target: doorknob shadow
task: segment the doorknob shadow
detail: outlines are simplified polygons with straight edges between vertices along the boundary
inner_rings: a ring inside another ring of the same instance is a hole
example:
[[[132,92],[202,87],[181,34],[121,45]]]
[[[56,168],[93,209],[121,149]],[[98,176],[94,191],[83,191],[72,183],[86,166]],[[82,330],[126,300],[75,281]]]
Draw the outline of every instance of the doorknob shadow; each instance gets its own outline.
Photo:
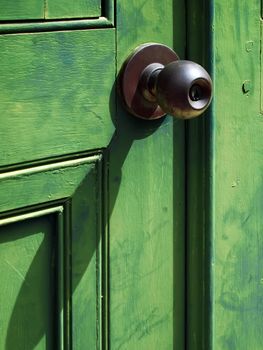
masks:
[[[44,336],[47,348],[52,348],[57,346],[54,332],[54,328],[58,320],[53,315],[50,319],[50,315],[55,314],[56,302],[55,287],[56,289],[55,276],[55,265],[53,261],[55,252],[51,252],[48,260],[45,256],[48,250],[48,246],[52,246],[49,235],[44,235],[43,239],[35,253],[32,261],[25,275],[14,305],[12,311],[11,317],[9,321],[5,346],[6,350],[20,349],[30,350],[34,350]],[[115,127],[115,131],[109,144],[106,151],[110,161],[110,178],[111,184],[109,198],[109,210],[108,215],[110,217],[114,207],[121,183],[122,169],[124,163],[135,140],[139,140],[147,137],[156,131],[162,123],[164,119],[152,121],[147,121],[138,119],[131,116],[124,110],[117,95],[115,82],[112,88],[109,102],[111,117]],[[89,185],[94,182],[94,173],[91,171],[80,185],[74,194],[74,205],[72,208],[78,218],[73,225],[73,230],[77,241],[74,243],[75,247],[72,253],[75,266],[77,270],[72,279],[72,296],[81,281],[93,258],[97,250],[100,237],[90,237],[88,242],[86,236],[80,233],[87,232],[92,232],[92,227],[96,213],[96,209],[93,202],[94,198],[90,199],[85,198],[84,193],[89,193]],[[44,261],[48,263],[49,278],[45,276],[47,285],[45,287],[46,295],[41,289],[41,285],[43,288],[43,280],[40,272]],[[22,236],[31,235],[36,232],[28,226]],[[36,288],[37,293],[31,293],[29,292]],[[88,208],[88,212],[84,208]]]
[[[14,304],[8,326],[7,335],[5,342],[5,350],[19,349],[24,350],[34,350],[42,340],[47,349],[58,349],[59,318],[58,309],[61,304],[58,293],[59,286],[58,275],[58,248],[59,240],[56,213],[45,217],[28,220],[19,223],[19,228],[15,229],[16,226],[8,228],[15,231],[13,235],[7,234],[5,236],[0,234],[0,243],[6,243],[32,236],[42,235],[43,239],[32,253],[30,265],[26,270],[25,274],[20,272],[19,262],[9,264],[23,280]],[[97,190],[96,185],[96,169],[92,167],[74,193],[71,199],[73,205],[71,211],[72,225],[71,270],[71,298],[92,263],[91,269],[95,279],[96,273],[96,253],[100,239],[96,228],[97,210],[95,203]],[[23,250],[30,250],[29,241]],[[96,304],[96,290],[94,290],[94,300]],[[90,299],[85,301],[90,304]]]
[[[4,349],[8,350],[19,349],[35,349],[38,344],[44,335],[47,348],[53,348],[54,326],[54,321],[53,316],[50,320],[50,313],[54,308],[54,278],[54,258],[55,256],[53,240],[51,229],[55,223],[54,217],[50,216],[44,221],[39,218],[31,219],[11,225],[7,232],[4,227],[1,228],[0,243],[6,245],[9,253],[4,260],[9,275],[12,283],[21,287],[14,303],[10,320],[9,321],[6,340]],[[23,261],[19,260],[20,253],[12,243],[15,240],[20,242],[20,249],[26,254]],[[10,293],[10,297],[5,300],[9,308],[12,308],[13,294],[15,290]],[[27,260],[31,261],[28,269],[27,267]],[[1,319],[6,315],[2,312]],[[44,259],[48,264],[43,265]],[[19,223],[19,230],[17,226]]]
[[[121,181],[122,173],[122,168],[125,161],[134,142],[134,141],[146,138],[155,132],[161,125],[164,121],[164,118],[153,120],[145,120],[137,118],[129,114],[125,109],[119,96],[119,92],[118,91],[119,87],[115,81],[115,83],[110,94],[110,105],[111,117],[115,127],[115,131],[107,149],[110,162],[110,177],[111,185],[110,192],[109,215],[111,215],[118,193]],[[119,81],[119,76],[116,80]]]

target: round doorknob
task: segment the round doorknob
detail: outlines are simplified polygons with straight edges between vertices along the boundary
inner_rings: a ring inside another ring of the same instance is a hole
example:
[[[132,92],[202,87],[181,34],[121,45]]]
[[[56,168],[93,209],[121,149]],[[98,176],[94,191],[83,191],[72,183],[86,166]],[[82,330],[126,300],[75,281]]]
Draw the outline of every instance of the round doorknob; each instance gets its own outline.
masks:
[[[120,76],[120,88],[122,97],[125,105],[129,112],[137,117],[145,119],[156,119],[168,114],[183,119],[188,119],[196,117],[203,113],[210,104],[212,96],[212,82],[210,77],[206,70],[198,64],[190,61],[180,60],[177,54],[167,46],[159,44],[150,44],[140,45],[128,58],[124,64]]]

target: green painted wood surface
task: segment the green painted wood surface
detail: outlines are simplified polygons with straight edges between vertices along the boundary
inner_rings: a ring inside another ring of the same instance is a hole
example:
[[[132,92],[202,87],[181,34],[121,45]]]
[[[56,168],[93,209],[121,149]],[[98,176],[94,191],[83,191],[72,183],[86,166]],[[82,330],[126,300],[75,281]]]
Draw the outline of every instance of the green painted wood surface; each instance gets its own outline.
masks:
[[[60,258],[58,293],[60,297],[57,310],[58,317],[59,349],[85,349],[181,349],[185,348],[185,195],[184,123],[168,117],[159,121],[149,122],[134,119],[125,112],[116,96],[116,79],[122,63],[135,47],[144,42],[160,42],[174,47],[183,58],[185,46],[184,0],[168,1],[163,4],[158,1],[126,0],[116,2],[116,29],[69,30],[54,32],[1,35],[0,72],[5,78],[0,81],[1,98],[0,111],[1,120],[0,143],[1,152],[0,195],[0,206],[2,218],[11,225],[13,215],[28,215],[39,210],[52,210],[59,205],[58,221],[53,227],[63,233],[58,242],[58,254]],[[44,336],[39,332],[36,343]],[[101,161],[102,154],[107,158]]]
[[[217,0],[213,2],[204,1],[202,5],[208,9],[213,4],[208,22],[202,28],[200,2],[192,1],[191,19],[189,25],[192,46],[191,57],[209,58],[214,77],[214,98],[213,107],[208,119],[191,124],[189,143],[190,151],[189,166],[192,171],[190,197],[192,201],[190,210],[192,226],[190,231],[191,247],[191,274],[193,279],[191,300],[192,304],[190,343],[190,349],[229,349],[234,350],[263,349],[262,324],[262,175],[262,116],[260,112],[261,71],[260,56],[260,2],[256,1],[242,2]],[[203,37],[208,45],[198,47],[199,39]],[[200,202],[200,208],[193,202],[197,195]],[[203,306],[199,314],[198,302]],[[197,273],[199,280],[194,277]]]
[[[56,321],[54,312],[55,306],[55,288],[54,284],[55,276],[55,264],[54,266],[55,252],[54,221],[50,216],[45,219],[38,218],[6,225],[0,227],[0,264],[1,284],[0,299],[1,303],[0,322],[0,348],[8,350],[17,348],[24,349],[51,349],[55,344],[55,325]]]
[[[187,326],[186,330],[187,348],[192,350],[207,349],[212,349],[211,343],[212,325],[211,323],[212,313],[210,302],[210,290],[211,248],[211,231],[212,221],[211,203],[213,200],[211,189],[211,185],[213,168],[213,146],[212,137],[213,117],[210,112],[212,107],[204,115],[187,123],[187,153],[186,157],[187,169],[187,219],[186,223],[187,239],[187,314]],[[213,27],[211,23],[213,16],[212,1],[188,0],[187,5],[187,58],[203,65],[212,75],[213,71],[211,65],[213,56],[211,44],[211,38],[213,31]]]
[[[145,122],[130,117],[119,104],[115,119],[116,131],[109,148],[110,166],[110,190],[109,194],[111,219],[109,224],[110,250],[110,349],[184,349],[184,191],[184,126],[183,122],[175,121],[168,117],[158,122]],[[119,70],[125,59],[135,47],[144,42],[161,42],[171,46],[175,45],[179,54],[183,54],[184,22],[184,3],[169,1],[164,2],[154,1],[129,0],[117,2],[117,41],[118,53],[117,62]],[[177,24],[174,31],[173,22]]]
[[[101,155],[54,163],[48,165],[6,173],[1,179],[1,211],[24,207],[23,211],[1,215],[0,226],[1,276],[1,281],[5,287],[0,295],[2,302],[7,299],[11,301],[1,313],[1,326],[0,331],[2,344],[6,344],[6,349],[13,349],[19,343],[21,349],[33,348],[42,349],[67,349],[71,341],[74,349],[81,349],[88,345],[89,349],[101,348],[102,337],[101,330],[102,261],[101,224],[101,202],[97,200],[101,197]],[[54,200],[59,203],[63,216],[63,226],[56,220],[50,221],[50,212],[57,212],[54,207]],[[15,276],[9,278],[10,268]],[[32,195],[24,196],[25,190]],[[38,203],[38,210],[32,208]],[[59,322],[62,311],[64,315]],[[10,292],[13,297],[8,299]],[[16,196],[9,195],[16,192]],[[40,218],[32,219],[31,216]]]
[[[51,201],[55,201],[64,198],[72,197],[74,194],[78,186],[83,182],[90,167],[90,157],[87,157],[78,159],[65,161],[30,167],[27,169],[16,170],[4,173],[0,175],[1,186],[0,191],[2,200],[0,208],[2,212],[13,210],[17,208],[21,208]],[[27,196],[23,195],[26,187],[29,191]],[[91,161],[95,161],[97,156],[91,157]],[[10,196],[10,193],[16,193],[18,196]]]
[[[80,18],[97,17],[101,16],[101,0],[49,0],[46,2],[45,17],[46,19],[75,18]]]
[[[71,250],[72,258],[72,341],[72,349],[104,349],[105,336],[102,327],[102,306],[104,299],[103,282],[104,251],[103,253],[104,228],[102,228],[102,174],[101,161],[100,157],[95,164],[89,164],[89,168],[83,180],[79,185],[71,199],[71,214],[69,213],[68,220],[72,219],[72,246]]]
[[[19,20],[25,20],[44,19],[44,0],[11,0],[13,1],[5,0],[0,0],[0,21]]]
[[[80,18],[84,18],[101,17],[101,0],[65,0],[61,1],[57,0],[14,0],[16,1],[0,0],[0,7],[1,8],[0,15],[0,21],[9,21],[28,20],[61,19]]]
[[[0,39],[1,50],[0,55],[1,64],[0,69],[0,74],[6,78],[0,81],[1,94],[0,115],[2,115],[0,137],[0,145],[2,152],[1,165],[19,162],[82,151],[89,149],[103,147],[109,142],[113,131],[113,126],[110,115],[109,100],[115,75],[115,66],[114,29],[79,31],[52,33],[37,33],[29,35],[2,35]],[[96,45],[99,40],[100,45]]]
[[[214,111],[215,120],[214,139],[215,146],[214,161],[215,172],[213,181],[214,187],[214,230],[213,259],[215,264],[212,272],[213,294],[213,349],[259,349],[263,347],[262,320],[262,295],[263,291],[262,280],[262,251],[263,246],[262,235],[262,200],[263,196],[262,179],[263,161],[262,154],[263,140],[262,135],[263,119],[260,111],[260,1],[238,4],[234,1],[227,2],[227,11],[221,2],[215,1],[215,29],[214,36],[215,64],[214,68],[216,97]],[[229,66],[223,58],[232,57],[234,64]],[[226,29],[229,24],[232,32],[231,38]],[[223,18],[227,26],[221,26]],[[250,87],[244,85],[248,80]]]

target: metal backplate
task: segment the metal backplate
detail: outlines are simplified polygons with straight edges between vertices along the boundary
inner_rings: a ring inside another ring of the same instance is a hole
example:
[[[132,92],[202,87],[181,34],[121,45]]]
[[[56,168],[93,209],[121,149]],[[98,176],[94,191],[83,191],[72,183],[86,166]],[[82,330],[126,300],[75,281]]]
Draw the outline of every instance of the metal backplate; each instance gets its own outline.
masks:
[[[157,119],[165,115],[163,111],[157,103],[149,101],[143,96],[140,86],[140,80],[142,73],[147,66],[154,63],[158,63],[164,65],[164,66],[171,62],[178,60],[179,58],[174,51],[165,45],[154,43],[148,43],[137,47],[133,53],[128,58],[123,65],[120,75],[120,91],[125,105],[128,111],[135,116],[144,119]]]

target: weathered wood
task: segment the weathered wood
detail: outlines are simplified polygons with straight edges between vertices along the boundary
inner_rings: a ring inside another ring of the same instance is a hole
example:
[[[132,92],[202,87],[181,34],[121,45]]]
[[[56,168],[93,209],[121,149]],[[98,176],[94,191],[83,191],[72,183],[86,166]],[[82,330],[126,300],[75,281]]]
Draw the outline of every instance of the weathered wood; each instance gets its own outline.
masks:
[[[132,118],[119,105],[116,120],[116,133],[109,148],[110,166],[110,252],[110,310],[114,310],[110,315],[110,348],[115,349],[184,349],[184,194],[182,190],[184,186],[184,122],[174,121],[168,117],[160,121],[146,122]],[[143,42],[160,42],[173,47],[173,38],[179,55],[183,53],[184,24],[183,20],[184,6],[183,2],[177,1],[173,8],[173,1],[160,2],[156,0],[117,1],[117,24],[118,70],[134,48]],[[176,24],[176,29],[173,34],[173,20]]]
[[[55,250],[54,221],[50,215],[45,218],[39,218],[18,222],[0,227],[0,257],[1,289],[0,293],[1,309],[0,318],[1,328],[0,347],[3,349],[12,349],[20,347],[22,349],[51,349],[55,343],[56,330],[55,307],[55,300],[53,296],[55,292],[54,279],[55,281],[55,269],[52,262],[55,257]]]
[[[1,55],[0,75],[6,77],[0,81],[1,99],[0,109],[1,121],[0,139],[1,157],[0,165],[4,165],[64,154],[82,151],[89,149],[104,147],[108,144],[113,132],[109,103],[109,99],[115,75],[115,65],[114,29],[79,31],[53,33],[38,33],[26,35],[4,35],[0,37]]]
[[[26,223],[34,210],[51,210],[58,205],[64,209],[59,214],[60,220],[52,225],[56,238],[58,229],[63,233],[56,243],[58,259],[51,263],[56,265],[60,287],[56,289],[61,301],[57,303],[58,339],[58,350],[74,348],[119,349],[185,349],[185,272],[184,131],[184,123],[168,117],[159,121],[147,122],[130,117],[122,108],[119,100],[116,113],[116,79],[122,63],[135,47],[144,42],[155,41],[175,47],[179,55],[183,57],[185,41],[184,1],[126,0],[117,2],[116,29],[75,30],[68,25],[62,32],[31,33],[30,28],[34,31],[63,29],[63,22],[51,26],[21,25],[23,33],[0,35],[0,73],[5,79],[0,80],[0,116],[1,120],[0,137],[1,160],[0,187],[0,213],[7,227],[12,227],[15,214]],[[102,173],[100,158],[91,162],[75,162],[86,154],[103,154],[108,158]],[[34,346],[44,335],[41,330],[37,333],[33,329]],[[15,31],[20,28],[8,24],[6,30]],[[72,8],[68,16],[73,19],[76,14]],[[28,269],[34,269],[34,256]],[[4,318],[7,323],[11,313]],[[64,306],[64,314],[58,315]],[[22,283],[23,290],[27,282]]]
[[[92,348],[100,348],[102,339],[101,319],[102,272],[101,201],[101,172],[100,167],[101,155],[88,157],[5,173],[1,180],[0,192],[1,196],[1,211],[19,208],[29,208],[14,214],[2,214],[0,220],[0,247],[1,255],[0,262],[1,280],[5,287],[0,290],[0,299],[5,306],[0,315],[1,325],[0,343],[2,348],[12,349],[18,346],[22,348],[57,349],[69,349],[68,344],[72,341],[75,349],[83,349],[87,344]],[[60,207],[52,207],[53,200],[60,203]],[[54,215],[63,215],[60,223]],[[38,211],[31,208],[38,203]],[[9,195],[14,192],[16,196]]]
[[[101,0],[47,0],[45,10],[45,19],[76,18],[80,18],[97,17],[101,16]]]
[[[88,18],[101,17],[101,9],[102,5],[100,0],[65,0],[61,1],[57,0],[28,0],[24,1],[18,0],[15,1],[1,0],[0,7],[1,5],[0,17],[0,21],[20,20],[53,19]]]
[[[69,19],[56,21],[28,22],[10,22],[0,23],[0,34],[23,33],[45,32],[58,31],[81,30],[89,29],[102,28],[112,28],[113,26],[112,18],[101,17],[99,18],[86,19],[68,20]],[[109,12],[109,16],[113,13]]]
[[[0,21],[17,20],[25,20],[44,19],[44,0],[15,0],[11,1],[7,0],[1,0],[0,5]]]
[[[263,347],[262,319],[262,253],[263,249],[262,230],[262,200],[263,196],[262,187],[263,162],[262,153],[263,146],[262,129],[262,117],[260,110],[260,2],[255,0],[248,3],[238,3],[234,1],[229,1],[225,4],[220,1],[216,1],[215,6],[214,40],[215,56],[215,88],[216,94],[214,115],[216,119],[213,137],[215,144],[214,159],[215,169],[213,182],[214,186],[214,233],[213,256],[214,265],[212,278],[213,284],[213,349],[259,349]],[[250,81],[250,86],[245,86],[246,81]],[[232,64],[225,57],[231,58]]]
[[[192,280],[191,307],[200,303],[207,314],[200,317],[199,309],[192,310],[191,349],[259,349],[263,348],[262,323],[262,213],[262,147],[262,117],[260,110],[260,2],[256,1],[244,2],[215,0],[210,23],[206,28],[206,32],[211,33],[211,54],[205,45],[198,48],[199,39],[205,32],[194,29],[202,26],[200,15],[200,2],[196,1],[195,11],[191,12],[191,19],[189,27],[194,26],[191,33],[193,49],[191,58],[211,55],[211,62],[214,78],[214,88],[215,94],[212,112],[206,122],[200,120],[191,126],[189,174],[191,183],[191,209],[188,217],[192,224],[190,233],[191,245],[191,274],[193,278],[197,275],[202,278]],[[200,208],[196,204],[196,197],[200,202]],[[204,1],[204,6],[208,7],[208,2]],[[206,337],[206,344],[202,343]],[[210,260],[205,260],[204,255]]]

